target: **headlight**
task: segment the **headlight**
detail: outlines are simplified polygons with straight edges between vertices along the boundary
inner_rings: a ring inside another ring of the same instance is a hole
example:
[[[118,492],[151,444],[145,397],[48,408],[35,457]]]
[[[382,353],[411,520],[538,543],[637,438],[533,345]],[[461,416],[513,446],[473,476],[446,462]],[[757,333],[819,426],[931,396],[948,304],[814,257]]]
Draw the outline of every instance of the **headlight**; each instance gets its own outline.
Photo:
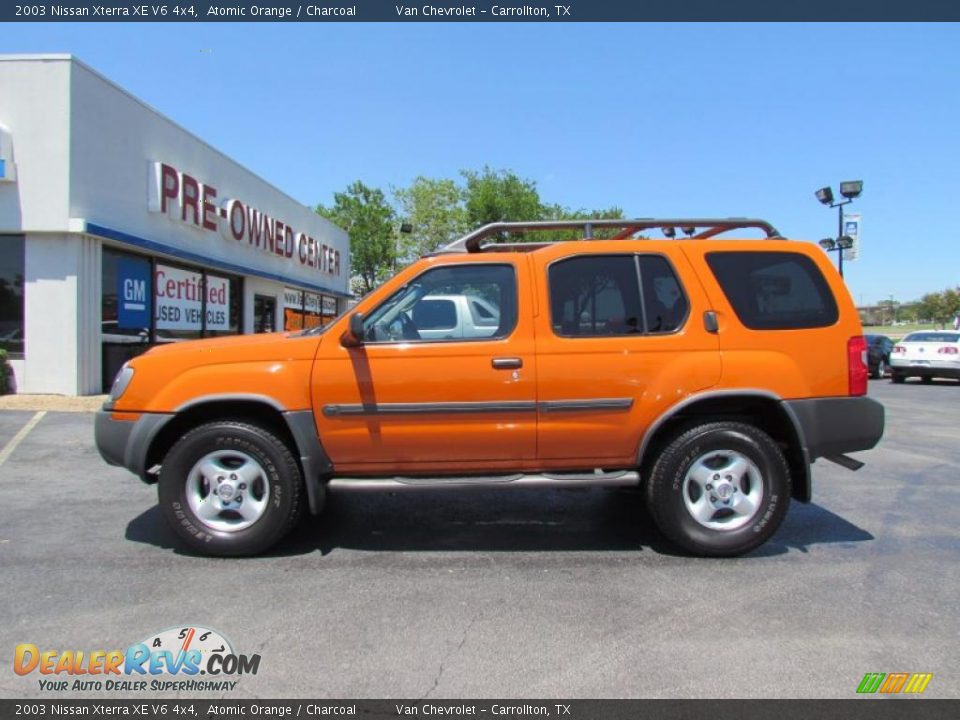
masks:
[[[109,402],[114,403],[123,395],[134,375],[134,368],[124,365],[114,380],[109,397]]]

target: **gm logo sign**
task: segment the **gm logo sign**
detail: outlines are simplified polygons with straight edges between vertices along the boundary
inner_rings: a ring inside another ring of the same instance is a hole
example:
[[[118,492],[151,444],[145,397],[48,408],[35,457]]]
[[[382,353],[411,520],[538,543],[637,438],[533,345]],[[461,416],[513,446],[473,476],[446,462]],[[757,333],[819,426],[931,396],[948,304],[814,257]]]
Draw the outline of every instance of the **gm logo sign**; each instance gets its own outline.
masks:
[[[129,256],[119,258],[117,265],[117,319],[119,328],[134,329],[148,328],[150,324],[150,312],[151,302],[150,263],[146,259]]]
[[[123,278],[123,296],[122,300],[125,310],[144,310],[146,306],[146,280],[142,278],[128,278]]]
[[[857,694],[872,694],[876,693],[891,694],[903,693],[908,694],[922,694],[933,677],[933,673],[909,673],[902,672],[889,674],[881,673],[866,673],[856,690]]]

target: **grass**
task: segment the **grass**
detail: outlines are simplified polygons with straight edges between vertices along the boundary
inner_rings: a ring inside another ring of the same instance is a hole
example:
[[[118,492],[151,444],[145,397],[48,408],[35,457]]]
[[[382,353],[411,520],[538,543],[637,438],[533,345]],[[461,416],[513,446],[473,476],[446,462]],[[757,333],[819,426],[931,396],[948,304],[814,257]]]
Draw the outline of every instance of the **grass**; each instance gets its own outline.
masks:
[[[906,335],[912,332],[923,330],[940,330],[940,326],[933,324],[908,324],[891,326],[890,325],[872,326],[864,326],[863,330],[865,334],[874,334],[885,335],[896,341],[900,340]],[[948,326],[946,329],[953,329]]]

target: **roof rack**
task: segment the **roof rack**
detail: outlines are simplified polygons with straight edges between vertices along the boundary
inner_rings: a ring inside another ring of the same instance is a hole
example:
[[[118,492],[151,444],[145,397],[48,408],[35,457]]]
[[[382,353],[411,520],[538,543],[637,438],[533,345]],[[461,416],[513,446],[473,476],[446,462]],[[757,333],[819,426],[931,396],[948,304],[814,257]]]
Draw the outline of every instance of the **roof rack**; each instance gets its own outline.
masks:
[[[710,238],[733,229],[754,228],[764,231],[768,239],[782,239],[780,233],[769,222],[759,219],[737,218],[715,219],[676,219],[639,218],[635,219],[586,219],[555,221],[497,222],[484,225],[442,248],[440,253],[530,250],[552,244],[548,242],[532,243],[516,243],[498,242],[503,234],[570,229],[579,229],[583,231],[583,239],[593,239],[593,231],[598,228],[621,230],[610,239],[628,239],[638,232],[650,229],[662,229],[667,237],[674,237],[678,227],[691,239],[701,239]],[[483,240],[491,237],[498,238],[494,242],[484,244]]]

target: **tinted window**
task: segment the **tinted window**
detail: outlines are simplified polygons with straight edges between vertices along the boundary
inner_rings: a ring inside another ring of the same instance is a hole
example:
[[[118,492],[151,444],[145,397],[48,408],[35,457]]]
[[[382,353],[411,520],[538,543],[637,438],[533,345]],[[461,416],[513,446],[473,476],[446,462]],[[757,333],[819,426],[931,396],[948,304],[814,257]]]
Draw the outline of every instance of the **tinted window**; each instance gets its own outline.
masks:
[[[417,326],[418,330],[446,329],[455,328],[457,318],[456,309],[452,300],[423,299],[415,306],[413,312],[413,320]]]
[[[21,357],[24,350],[24,237],[20,235],[14,236],[0,236],[0,348],[6,349],[12,357]]]
[[[643,324],[638,275],[635,255],[618,255],[614,256],[590,256],[576,257],[551,264],[549,271],[552,327],[558,335],[570,337],[622,335],[643,333]]]
[[[707,254],[707,262],[739,319],[748,328],[761,330],[814,328],[833,325],[838,320],[838,310],[830,288],[814,262],[804,254],[783,252],[715,252]]]
[[[647,333],[668,333],[677,330],[682,324],[687,314],[688,304],[675,273],[665,258],[657,256],[640,256],[638,260],[641,272],[644,310],[647,323]]]
[[[939,332],[914,332],[906,336],[902,342],[932,342],[953,343],[960,342],[960,334],[955,334]]]
[[[364,319],[364,335],[367,342],[475,340],[501,338],[510,334],[516,325],[517,311],[517,294],[515,272],[512,265],[470,263],[434,268],[423,273],[398,290]],[[494,318],[481,328],[458,322],[457,303],[463,304],[481,300],[488,314]]]

